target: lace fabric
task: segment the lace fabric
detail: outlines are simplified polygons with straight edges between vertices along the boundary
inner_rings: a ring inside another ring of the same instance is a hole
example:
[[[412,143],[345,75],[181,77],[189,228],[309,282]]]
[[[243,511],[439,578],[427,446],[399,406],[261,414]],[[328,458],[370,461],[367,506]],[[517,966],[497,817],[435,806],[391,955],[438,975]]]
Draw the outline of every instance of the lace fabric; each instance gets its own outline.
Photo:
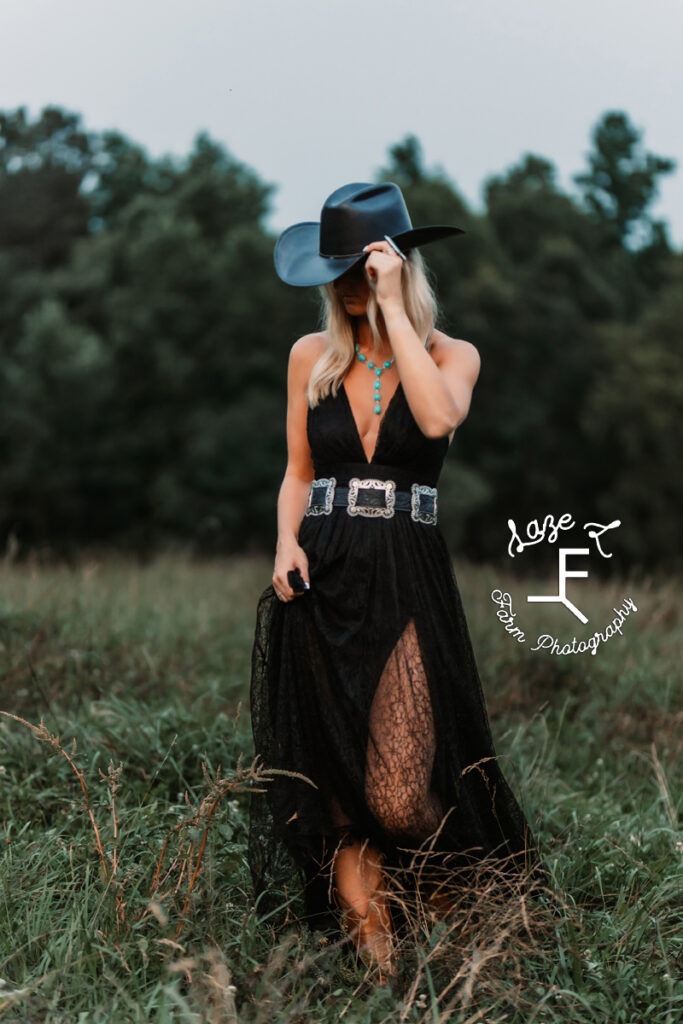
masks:
[[[263,793],[252,794],[248,858],[260,910],[272,909],[281,899],[281,887],[301,879],[309,921],[334,927],[330,872],[336,846],[356,838],[368,839],[390,864],[404,864],[407,850],[432,839],[433,855],[450,854],[458,864],[507,857],[515,870],[541,867],[529,827],[496,757],[479,676],[452,562],[438,525],[416,521],[402,512],[390,519],[349,516],[345,508],[336,507],[327,515],[303,517],[298,539],[309,559],[311,590],[283,605],[268,586],[259,600],[252,661],[251,710],[255,749],[267,767],[301,773],[311,782],[275,774]],[[308,434],[317,478],[334,476],[341,487],[363,467],[367,476],[435,487],[449,440],[427,438],[419,431],[400,384],[385,410],[372,460],[366,458],[344,387],[308,412]]]

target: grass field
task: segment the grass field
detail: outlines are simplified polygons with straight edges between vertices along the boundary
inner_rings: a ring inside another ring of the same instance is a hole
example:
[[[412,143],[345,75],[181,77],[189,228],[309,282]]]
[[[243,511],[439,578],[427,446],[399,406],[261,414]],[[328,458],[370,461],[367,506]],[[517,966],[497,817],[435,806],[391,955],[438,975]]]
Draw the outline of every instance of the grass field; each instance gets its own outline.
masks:
[[[112,556],[88,556],[75,568],[5,563],[0,573],[0,1020],[27,1022],[319,1022],[444,1021],[675,1024],[683,1018],[683,843],[678,829],[683,757],[681,681],[683,642],[679,581],[619,580],[592,589],[597,615],[631,595],[639,610],[597,654],[560,657],[515,645],[496,619],[489,592],[507,583],[500,571],[455,564],[488,704],[497,750],[551,869],[561,910],[553,916],[530,906],[488,907],[485,895],[446,921],[418,921],[398,987],[377,987],[354,960],[347,940],[330,944],[296,926],[297,888],[281,895],[290,905],[289,921],[279,930],[254,912],[245,853],[249,788],[255,785],[248,708],[249,667],[256,601],[270,577],[270,561],[241,559],[198,562],[172,553],[144,566]]]

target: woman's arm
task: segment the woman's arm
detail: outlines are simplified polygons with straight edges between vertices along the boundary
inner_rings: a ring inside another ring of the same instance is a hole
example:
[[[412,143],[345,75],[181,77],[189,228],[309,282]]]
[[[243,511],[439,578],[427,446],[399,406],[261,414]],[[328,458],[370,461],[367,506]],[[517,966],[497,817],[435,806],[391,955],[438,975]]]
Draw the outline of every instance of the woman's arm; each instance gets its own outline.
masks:
[[[389,249],[387,242],[377,242],[365,247],[370,253],[366,265],[378,304],[381,310],[406,398],[418,426],[427,437],[441,437],[452,433],[468,415],[473,389],[480,371],[480,359],[477,349],[469,342],[452,339],[437,331],[429,353],[416,333],[404,308],[401,287],[402,260]]]
[[[478,351],[470,342],[453,339],[440,332],[434,332],[436,336],[429,353],[415,332],[405,312],[390,309],[384,314],[387,331],[396,360],[396,364],[406,398],[417,424],[427,437],[436,438],[451,434],[467,417],[474,387],[478,378],[481,363]]]
[[[287,572],[298,567],[304,580],[309,584],[308,561],[305,553],[298,543],[298,532],[306,509],[310,484],[315,475],[306,431],[308,407],[306,391],[311,370],[325,345],[320,333],[302,336],[293,346],[290,353],[288,372],[287,432],[288,462],[279,493],[277,507],[278,536],[272,584],[282,600],[290,600],[297,595],[288,583]]]

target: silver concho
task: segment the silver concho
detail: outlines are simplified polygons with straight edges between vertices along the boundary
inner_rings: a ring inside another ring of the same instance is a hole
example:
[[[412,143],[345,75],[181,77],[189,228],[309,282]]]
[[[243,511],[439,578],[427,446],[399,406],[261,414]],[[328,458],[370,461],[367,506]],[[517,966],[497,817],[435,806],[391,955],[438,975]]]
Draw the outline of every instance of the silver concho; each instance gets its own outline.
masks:
[[[329,515],[333,509],[334,492],[336,485],[336,478],[332,477],[313,480],[310,487],[306,515]],[[324,494],[320,501],[320,491],[324,490]],[[313,501],[314,491],[317,492],[315,502]]]
[[[396,486],[394,480],[364,479],[353,478],[349,479],[347,512],[350,516],[361,515],[367,517],[376,517],[393,518],[395,511],[394,507]],[[358,504],[359,491],[364,489],[383,490],[385,495],[385,507],[361,505]]]
[[[436,524],[437,520],[437,489],[425,485],[411,484],[411,518],[418,523],[418,521],[429,524]],[[431,512],[421,509],[422,501],[423,496],[433,498],[433,511]]]

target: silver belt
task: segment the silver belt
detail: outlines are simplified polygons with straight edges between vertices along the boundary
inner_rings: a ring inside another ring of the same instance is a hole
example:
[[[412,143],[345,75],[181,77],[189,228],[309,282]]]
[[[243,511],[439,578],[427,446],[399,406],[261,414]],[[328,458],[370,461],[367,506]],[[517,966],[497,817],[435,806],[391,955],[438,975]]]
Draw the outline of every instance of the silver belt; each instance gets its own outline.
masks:
[[[409,491],[397,491],[395,481],[371,478],[363,479],[356,477],[351,478],[347,487],[338,487],[335,477],[314,479],[310,486],[306,515],[329,515],[334,507],[345,507],[349,515],[356,516],[392,518],[396,511],[408,511],[413,521],[429,524],[437,524],[437,489],[426,485],[412,483]]]

